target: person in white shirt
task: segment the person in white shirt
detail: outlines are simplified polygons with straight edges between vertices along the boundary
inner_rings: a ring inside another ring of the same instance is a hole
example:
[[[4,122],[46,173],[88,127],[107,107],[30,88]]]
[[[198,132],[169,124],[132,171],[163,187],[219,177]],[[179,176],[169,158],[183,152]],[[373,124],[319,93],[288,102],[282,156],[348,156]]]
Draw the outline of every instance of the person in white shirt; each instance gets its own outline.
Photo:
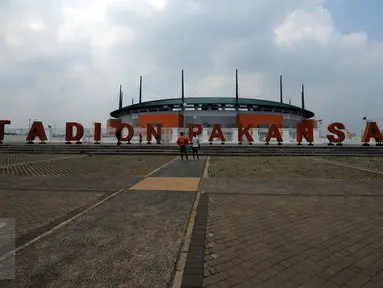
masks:
[[[192,141],[192,150],[193,160],[195,160],[195,156],[197,156],[197,160],[199,160],[199,157],[198,150],[200,147],[199,139],[196,133],[194,131]]]

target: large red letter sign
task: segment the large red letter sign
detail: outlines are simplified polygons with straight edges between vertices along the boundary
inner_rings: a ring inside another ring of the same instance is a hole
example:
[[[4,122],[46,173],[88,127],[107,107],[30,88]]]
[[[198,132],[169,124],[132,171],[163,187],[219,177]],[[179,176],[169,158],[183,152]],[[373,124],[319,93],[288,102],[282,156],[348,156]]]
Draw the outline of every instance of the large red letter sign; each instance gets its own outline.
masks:
[[[147,140],[147,144],[151,144],[151,140],[152,134],[157,140],[157,137],[161,137],[161,130],[162,126],[161,124],[157,124],[157,131],[153,128],[151,124],[148,124],[147,127],[147,136],[146,134]]]
[[[5,125],[7,125],[11,124],[11,121],[9,120],[0,120],[0,145],[4,139],[5,127]]]
[[[249,132],[249,129],[252,128],[252,125],[248,125],[244,128],[242,130],[242,125],[239,125],[238,128],[238,140],[239,144],[243,144],[242,143],[243,136],[246,136],[247,140],[248,140],[249,144],[253,144],[251,143],[254,142],[254,140]]]
[[[101,138],[101,123],[96,122],[94,125],[94,143],[96,144],[100,144]]]
[[[119,127],[122,136],[122,133],[123,129],[127,128],[128,130],[128,135],[125,137],[123,137],[121,136],[121,142],[128,142],[126,143],[131,144],[131,142],[130,142],[134,135],[134,130],[132,126],[130,124],[126,123],[121,123]],[[116,131],[117,133],[117,128]]]
[[[383,137],[376,122],[368,122],[364,131],[364,133],[362,139],[362,143],[365,143],[362,145],[368,145],[368,142],[369,144],[371,138],[374,138],[377,144],[381,144],[382,141],[383,143]]]
[[[225,139],[219,124],[214,124],[214,126],[211,134],[209,138],[210,145],[211,143],[212,145],[212,140],[213,142],[214,138],[218,138],[220,139],[222,143],[220,144],[224,144],[225,140]]]
[[[312,145],[314,137],[314,133],[312,120],[307,122],[303,121],[299,123],[297,123],[296,128],[296,140],[299,146],[300,145],[304,137],[309,144],[310,145]]]
[[[271,124],[269,128],[268,133],[265,139],[266,144],[270,144],[269,143],[271,139],[272,138],[276,138],[278,142],[279,146],[283,141],[283,140],[278,127],[276,124]]]
[[[66,144],[71,144],[71,141],[76,141],[76,144],[81,144],[80,140],[81,140],[84,134],[84,130],[83,126],[79,123],[75,122],[67,122],[66,125],[66,136],[65,141],[66,139]],[[76,129],[76,135],[73,135],[73,130],[74,126]]]
[[[198,135],[202,134],[203,128],[200,124],[189,124],[188,127],[188,135],[189,141],[192,141],[193,135],[195,133]],[[197,128],[197,131],[195,132],[195,128]]]
[[[330,143],[342,143],[345,139],[345,133],[342,131],[340,131],[345,129],[344,123],[336,122],[331,124],[328,127],[328,131],[335,135],[327,135],[327,138]],[[336,135],[337,137],[333,136]]]
[[[33,122],[32,127],[31,127],[27,137],[26,139],[28,142],[28,144],[32,144],[35,138],[37,137],[40,139],[40,143],[45,143],[43,142],[47,140],[47,138],[44,127],[42,123],[43,122]]]

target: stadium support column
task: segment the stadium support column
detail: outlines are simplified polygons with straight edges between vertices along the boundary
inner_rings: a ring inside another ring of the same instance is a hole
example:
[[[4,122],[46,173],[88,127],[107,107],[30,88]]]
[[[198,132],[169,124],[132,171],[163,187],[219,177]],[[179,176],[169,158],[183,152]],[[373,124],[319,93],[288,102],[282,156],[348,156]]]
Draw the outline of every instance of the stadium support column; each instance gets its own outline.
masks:
[[[182,84],[181,82],[182,87],[181,85],[182,89],[181,87],[182,91],[181,89],[182,100],[182,104],[184,104],[184,70],[182,70],[181,78]]]
[[[182,103],[181,107],[182,115],[182,123],[183,131],[185,134],[186,136],[186,129],[185,112],[185,107],[184,90],[184,70],[182,70],[181,73],[181,91]]]
[[[302,102],[302,108],[305,109],[305,105],[304,92],[304,84],[302,84],[302,90],[301,94]]]
[[[238,102],[239,97],[239,93],[238,78],[238,69],[236,69],[236,102]]]
[[[282,75],[280,75],[280,103],[283,103],[283,87],[282,89],[283,84],[282,79]]]
[[[120,85],[120,89],[119,100],[119,109],[121,109],[123,104],[123,98],[122,85]]]
[[[140,80],[139,93],[139,104],[141,104],[142,100],[142,76],[140,76]]]

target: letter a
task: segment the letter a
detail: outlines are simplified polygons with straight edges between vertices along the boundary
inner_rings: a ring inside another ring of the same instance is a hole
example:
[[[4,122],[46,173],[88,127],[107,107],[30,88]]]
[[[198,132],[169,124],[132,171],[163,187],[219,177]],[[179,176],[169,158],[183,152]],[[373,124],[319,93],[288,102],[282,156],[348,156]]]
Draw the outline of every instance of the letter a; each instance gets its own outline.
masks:
[[[281,134],[280,134],[278,126],[275,124],[271,124],[269,128],[268,133],[265,139],[266,145],[268,145],[271,139],[272,138],[276,138],[278,142],[278,146],[279,144],[280,146],[283,141]]]
[[[214,138],[218,138],[220,139],[222,143],[220,144],[224,144],[225,140],[225,139],[220,126],[219,124],[214,124],[214,126],[211,134],[209,138],[210,145],[211,143],[212,145],[212,140],[213,142]]]
[[[32,126],[30,130],[26,139],[28,142],[28,144],[33,144],[34,139],[37,137],[40,139],[40,143],[44,144],[46,140],[47,142],[47,138],[44,127],[42,122],[38,121],[40,122],[33,122]]]
[[[383,137],[376,122],[368,122],[364,131],[363,137],[361,142],[365,144],[362,145],[370,145],[367,143],[369,143],[371,138],[374,138],[378,146],[379,145],[383,142]]]

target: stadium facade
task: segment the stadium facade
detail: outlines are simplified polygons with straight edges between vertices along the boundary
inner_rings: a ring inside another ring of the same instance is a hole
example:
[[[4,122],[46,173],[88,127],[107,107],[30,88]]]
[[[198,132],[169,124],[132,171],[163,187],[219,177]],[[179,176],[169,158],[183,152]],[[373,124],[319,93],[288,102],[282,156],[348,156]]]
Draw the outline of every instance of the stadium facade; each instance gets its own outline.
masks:
[[[175,128],[186,128],[190,124],[199,124],[206,128],[212,128],[214,124],[220,124],[222,128],[237,128],[239,125],[243,127],[250,125],[255,128],[268,128],[271,124],[275,124],[282,128],[295,128],[297,123],[307,119],[314,122],[314,128],[317,128],[316,120],[311,120],[314,115],[314,113],[304,108],[304,88],[302,84],[302,107],[298,107],[290,104],[283,103],[282,90],[282,76],[280,79],[280,102],[257,99],[245,98],[240,98],[238,94],[238,73],[236,73],[236,97],[184,97],[184,87],[182,86],[182,97],[178,98],[158,100],[142,102],[141,91],[138,103],[122,107],[122,92],[120,86],[120,104],[118,109],[109,114],[114,118],[108,121],[108,128],[115,127],[116,122],[128,123],[134,127],[144,128],[149,124],[155,126],[160,123],[162,127]],[[140,92],[142,87],[142,76],[140,79]],[[182,72],[182,83],[184,82]]]

